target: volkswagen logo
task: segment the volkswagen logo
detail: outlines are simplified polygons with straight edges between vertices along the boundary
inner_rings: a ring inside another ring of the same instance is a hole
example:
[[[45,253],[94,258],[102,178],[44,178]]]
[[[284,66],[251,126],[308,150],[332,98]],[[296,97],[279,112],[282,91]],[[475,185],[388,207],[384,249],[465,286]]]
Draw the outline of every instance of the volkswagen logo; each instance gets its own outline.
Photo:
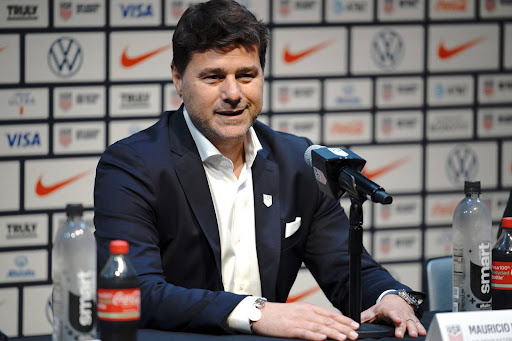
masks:
[[[456,145],[450,152],[447,157],[445,168],[448,179],[455,185],[462,185],[465,180],[473,180],[476,176],[478,172],[478,157],[474,150],[466,145]]]
[[[61,37],[51,44],[48,54],[48,65],[54,74],[60,77],[67,78],[72,76],[78,72],[83,62],[83,53],[82,48],[78,42],[74,39],[69,37]]]
[[[405,51],[404,43],[402,37],[395,31],[391,29],[385,29],[377,33],[372,40],[371,49],[371,56],[374,61],[381,69],[388,70],[392,70],[402,61]]]

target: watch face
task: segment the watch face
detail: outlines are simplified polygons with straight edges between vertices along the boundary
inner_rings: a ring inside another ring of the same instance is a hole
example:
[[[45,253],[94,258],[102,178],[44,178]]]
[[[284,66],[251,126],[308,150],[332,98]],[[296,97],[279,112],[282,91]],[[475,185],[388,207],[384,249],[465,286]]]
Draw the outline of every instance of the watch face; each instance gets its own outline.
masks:
[[[256,307],[252,307],[249,312],[249,316],[248,316],[250,321],[254,322],[258,321],[261,317],[262,315],[261,311],[257,308]]]

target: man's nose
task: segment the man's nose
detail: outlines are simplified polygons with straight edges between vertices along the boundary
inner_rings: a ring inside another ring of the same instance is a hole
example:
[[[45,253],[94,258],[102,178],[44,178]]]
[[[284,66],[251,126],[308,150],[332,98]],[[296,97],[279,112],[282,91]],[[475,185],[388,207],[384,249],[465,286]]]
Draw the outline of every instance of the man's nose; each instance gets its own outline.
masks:
[[[240,101],[242,97],[242,94],[238,83],[235,77],[226,77],[222,85],[221,94],[221,98],[225,101],[231,102],[235,102],[235,103]]]

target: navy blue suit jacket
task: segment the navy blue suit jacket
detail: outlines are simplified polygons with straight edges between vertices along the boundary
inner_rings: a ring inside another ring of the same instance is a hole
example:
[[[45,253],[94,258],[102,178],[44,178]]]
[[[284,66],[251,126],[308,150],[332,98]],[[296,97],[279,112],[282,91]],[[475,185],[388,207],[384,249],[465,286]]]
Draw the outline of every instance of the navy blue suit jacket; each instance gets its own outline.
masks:
[[[224,291],[221,276],[220,242],[216,217],[206,176],[200,157],[180,109],[174,112],[165,112],[154,126],[110,146],[102,156],[97,168],[94,196],[95,204],[95,221],[99,268],[103,267],[108,257],[108,242],[114,239],[124,239],[130,243],[130,257],[139,276],[142,294],[142,326],[157,329],[217,333],[227,331],[225,321],[230,312],[245,297]],[[343,312],[348,311],[348,219],[338,202],[327,197],[318,189],[312,170],[303,160],[303,153],[311,143],[308,139],[274,131],[257,121],[253,126],[264,149],[258,153],[252,168],[254,193],[256,241],[261,283],[262,295],[271,301],[285,302],[302,262],[306,264],[331,302]],[[365,252],[362,261],[363,309],[370,307],[385,289],[407,288],[396,281]],[[285,223],[294,221],[296,217],[301,217],[301,227],[291,236],[285,239]],[[272,195],[272,205],[268,208],[263,201],[263,194]]]

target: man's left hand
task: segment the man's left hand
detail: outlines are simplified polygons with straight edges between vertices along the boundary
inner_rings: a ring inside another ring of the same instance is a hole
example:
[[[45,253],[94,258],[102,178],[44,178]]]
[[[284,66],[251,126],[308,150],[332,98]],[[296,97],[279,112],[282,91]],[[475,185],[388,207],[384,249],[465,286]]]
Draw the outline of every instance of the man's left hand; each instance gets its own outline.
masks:
[[[384,321],[395,325],[395,336],[398,338],[403,338],[407,329],[409,337],[425,336],[427,331],[416,316],[412,307],[403,299],[397,295],[391,294],[383,297],[380,302],[361,313],[361,322],[366,322],[371,323],[379,321]]]

